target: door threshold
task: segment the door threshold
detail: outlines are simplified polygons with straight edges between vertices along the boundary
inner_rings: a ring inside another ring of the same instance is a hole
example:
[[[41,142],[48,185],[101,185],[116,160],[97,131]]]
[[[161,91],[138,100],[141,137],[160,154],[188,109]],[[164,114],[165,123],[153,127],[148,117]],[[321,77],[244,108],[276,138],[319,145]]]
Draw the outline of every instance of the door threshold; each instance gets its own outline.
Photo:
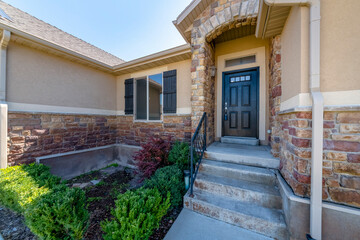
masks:
[[[255,146],[259,145],[259,139],[252,137],[247,137],[229,136],[223,136],[225,137],[221,137],[221,142],[224,143],[231,143],[235,144],[248,145]]]

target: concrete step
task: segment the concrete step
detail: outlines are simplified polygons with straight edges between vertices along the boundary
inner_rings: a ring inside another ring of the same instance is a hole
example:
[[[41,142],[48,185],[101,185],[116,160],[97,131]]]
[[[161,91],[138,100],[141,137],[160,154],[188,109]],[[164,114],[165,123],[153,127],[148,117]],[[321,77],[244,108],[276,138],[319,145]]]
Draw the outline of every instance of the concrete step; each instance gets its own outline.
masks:
[[[226,137],[221,137],[221,142],[224,143],[228,143],[239,144],[246,145],[255,146],[259,145],[259,139],[255,138],[245,137],[241,137],[225,136]]]
[[[203,159],[200,166],[199,172],[211,175],[230,178],[239,180],[243,180],[252,182],[256,183],[260,183],[268,185],[274,185],[276,182],[276,176],[273,170],[264,168],[237,164]]]
[[[271,186],[257,183],[253,183],[246,181],[242,180],[238,180],[199,173],[196,178],[194,185],[194,192],[200,191],[234,199],[240,201],[250,203],[269,208],[282,209],[282,200],[280,194],[278,190],[275,186]]]
[[[215,142],[210,145],[205,153],[205,158],[207,159],[231,163],[246,165],[268,168],[278,169],[280,162],[280,160],[272,156],[268,147],[266,146],[252,146]]]
[[[224,197],[197,190],[191,198],[188,191],[184,198],[184,207],[207,216],[247,229],[279,240],[288,239],[288,234],[285,221],[281,210],[262,207],[255,204],[238,201],[227,197]]]
[[[218,220],[213,218],[208,217],[190,210],[184,208],[173,224],[163,240],[271,240],[272,238],[267,237],[261,234],[256,233]]]

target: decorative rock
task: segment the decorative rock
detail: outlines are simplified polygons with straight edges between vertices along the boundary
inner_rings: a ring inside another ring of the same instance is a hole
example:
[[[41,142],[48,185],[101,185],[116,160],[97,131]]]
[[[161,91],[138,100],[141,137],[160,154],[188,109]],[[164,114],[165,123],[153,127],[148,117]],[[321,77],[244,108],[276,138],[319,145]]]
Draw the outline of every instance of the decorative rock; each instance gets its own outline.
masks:
[[[93,180],[89,181],[94,185],[98,185],[96,184],[100,183],[100,180]]]

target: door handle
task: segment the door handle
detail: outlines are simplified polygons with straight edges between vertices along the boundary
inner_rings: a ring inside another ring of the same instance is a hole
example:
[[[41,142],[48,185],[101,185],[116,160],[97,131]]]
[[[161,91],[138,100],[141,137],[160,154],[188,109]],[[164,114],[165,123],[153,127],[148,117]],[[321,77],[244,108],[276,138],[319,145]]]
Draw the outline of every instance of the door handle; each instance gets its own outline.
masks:
[[[228,120],[228,116],[227,111],[228,110],[227,105],[227,101],[225,102],[224,111],[224,120],[227,121]]]

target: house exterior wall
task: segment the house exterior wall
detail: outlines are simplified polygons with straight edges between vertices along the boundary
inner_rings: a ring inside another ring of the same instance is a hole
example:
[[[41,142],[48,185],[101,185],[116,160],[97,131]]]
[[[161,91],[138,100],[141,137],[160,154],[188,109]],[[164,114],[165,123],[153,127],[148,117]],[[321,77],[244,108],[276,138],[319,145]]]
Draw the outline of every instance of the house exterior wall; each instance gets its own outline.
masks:
[[[309,63],[308,61],[309,57],[309,11],[308,7],[302,7],[294,6],[291,10],[283,30],[281,37],[281,41],[282,75],[283,81],[281,86],[283,91],[281,98],[282,102],[287,100],[301,93],[308,93],[309,91],[308,75]]]
[[[353,36],[358,38],[357,33],[351,25],[337,22],[339,13],[349,16],[346,21],[356,21],[358,17],[355,13],[357,6],[352,9],[348,5],[338,4],[334,1],[322,2],[321,17],[321,88],[323,92],[325,105],[324,117],[323,200],[355,207],[360,207],[360,164],[360,131],[360,115],[359,108],[360,98],[358,82],[358,70],[354,54],[358,52],[358,44],[353,41]],[[295,194],[302,197],[309,197],[311,180],[311,149],[312,127],[311,96],[307,89],[308,87],[307,77],[302,78],[302,73],[308,71],[302,60],[307,53],[302,54],[299,48],[307,48],[306,44],[301,43],[302,36],[307,36],[307,31],[300,28],[304,22],[302,15],[306,18],[307,12],[299,7],[293,7],[282,34],[272,39],[270,67],[270,82],[269,87],[271,116],[270,123],[272,131],[271,138],[272,153],[280,159],[280,172]],[[340,39],[349,39],[345,45]]]
[[[356,90],[360,90],[360,81],[359,79],[360,71],[359,67],[360,63],[359,55],[360,51],[360,46],[359,42],[360,36],[360,29],[353,24],[360,22],[360,6],[358,0],[352,0],[346,1],[346,3],[333,0],[321,2],[321,52],[320,56],[321,60],[321,91],[326,92]]]
[[[48,105],[56,112],[56,106],[76,108],[85,108],[116,111],[116,83],[115,76],[100,71],[35,49],[12,42],[9,43],[7,54],[7,101],[10,102],[8,110],[12,111],[12,103],[17,103],[37,105]]]
[[[38,113],[28,113],[10,112],[8,116],[8,164],[11,165],[34,162],[36,157],[97,147],[116,143],[118,135],[118,123],[119,119],[115,116],[84,115],[62,114]]]
[[[156,74],[176,69],[177,71],[177,114],[190,114],[191,110],[191,75],[190,71],[191,65],[191,60],[186,60],[175,63],[169,64],[154,68],[146,70],[122,75],[118,76],[116,81],[117,95],[117,110],[120,114],[124,114],[125,106],[124,98],[125,96],[125,89],[124,82],[126,79],[133,78],[141,77],[149,75]]]

